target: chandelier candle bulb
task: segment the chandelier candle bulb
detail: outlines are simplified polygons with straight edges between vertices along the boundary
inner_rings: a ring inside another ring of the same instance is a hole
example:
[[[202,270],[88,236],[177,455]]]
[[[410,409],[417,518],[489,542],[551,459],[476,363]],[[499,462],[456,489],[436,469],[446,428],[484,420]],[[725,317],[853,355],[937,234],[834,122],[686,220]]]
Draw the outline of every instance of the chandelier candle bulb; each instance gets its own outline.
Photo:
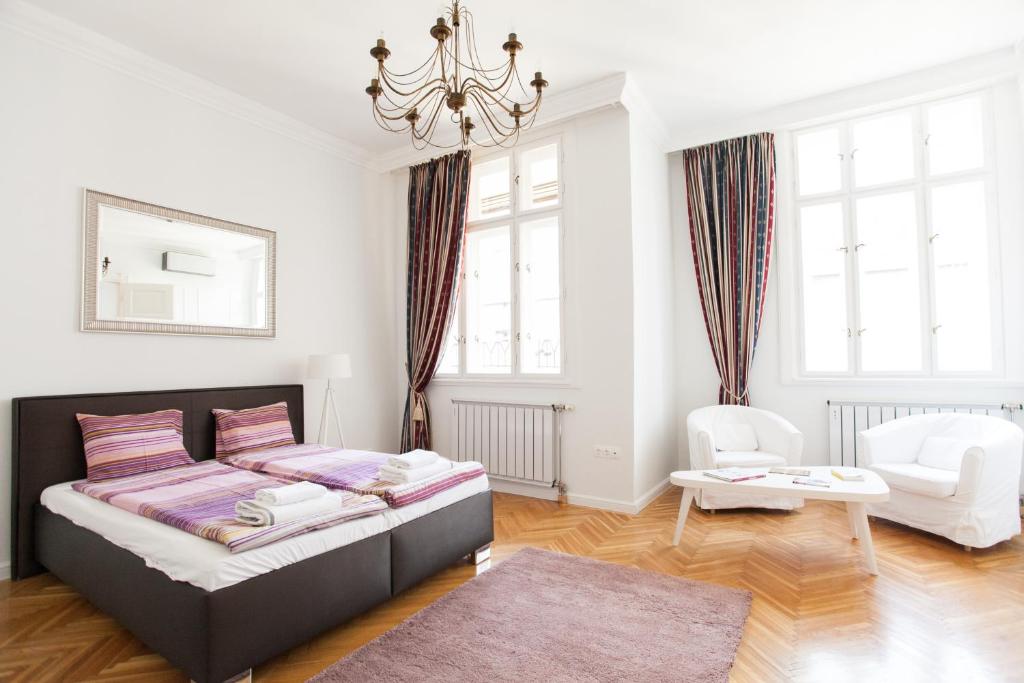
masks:
[[[532,92],[524,86],[517,68],[517,55],[525,49],[516,32],[509,32],[502,48],[506,56],[504,64],[490,68],[482,63],[476,43],[476,29],[473,14],[458,0],[454,0],[428,31],[435,42],[433,55],[411,72],[391,71],[384,63],[391,55],[382,35],[370,51],[371,57],[377,61],[377,74],[365,91],[371,97],[373,117],[380,127],[391,132],[408,133],[415,149],[481,146],[512,146],[517,142],[521,130],[531,128],[539,111],[543,90],[549,85],[538,70],[531,82]],[[454,125],[458,138],[440,133],[448,122]]]

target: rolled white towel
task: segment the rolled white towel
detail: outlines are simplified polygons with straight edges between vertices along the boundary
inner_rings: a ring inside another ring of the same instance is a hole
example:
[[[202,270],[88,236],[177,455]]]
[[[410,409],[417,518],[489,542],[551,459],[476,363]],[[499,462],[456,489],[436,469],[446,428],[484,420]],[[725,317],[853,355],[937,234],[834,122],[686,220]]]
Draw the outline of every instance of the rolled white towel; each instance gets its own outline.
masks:
[[[401,484],[416,482],[430,477],[448,470],[452,467],[452,463],[444,458],[440,458],[432,464],[412,469],[401,469],[387,465],[381,466],[379,476],[382,481]]]
[[[387,463],[388,466],[398,469],[413,469],[434,464],[440,457],[436,452],[419,449],[418,449],[399,455],[390,456]]]
[[[271,505],[284,505],[296,503],[324,496],[328,491],[326,487],[312,482],[305,481],[273,488],[258,489],[253,496],[257,501]]]
[[[235,506],[236,517],[240,522],[255,526],[269,526],[330,513],[339,510],[343,503],[341,494],[334,492],[329,492],[321,496],[294,503],[282,505],[274,505],[265,503],[258,500],[246,500],[238,501]]]

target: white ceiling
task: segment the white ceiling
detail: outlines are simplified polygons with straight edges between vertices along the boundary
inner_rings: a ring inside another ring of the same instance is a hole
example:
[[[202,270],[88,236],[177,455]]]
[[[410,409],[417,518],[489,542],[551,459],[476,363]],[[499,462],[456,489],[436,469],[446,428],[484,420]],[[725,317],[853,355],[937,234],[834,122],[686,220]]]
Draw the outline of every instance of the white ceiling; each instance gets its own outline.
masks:
[[[1012,45],[1024,36],[1024,0],[701,0],[612,2],[608,0],[465,0],[477,21],[478,46],[484,62],[499,63],[503,56],[500,46],[509,31],[515,30],[526,47],[519,64],[528,74],[540,67],[551,84],[548,95],[619,72],[628,72],[673,134],[791,102]],[[363,91],[376,67],[367,50],[381,34],[388,40],[393,70],[409,70],[421,64],[434,45],[427,31],[441,11],[441,1],[220,0],[30,0],[33,4],[378,154],[407,146],[406,137],[381,132],[370,118],[369,99]]]

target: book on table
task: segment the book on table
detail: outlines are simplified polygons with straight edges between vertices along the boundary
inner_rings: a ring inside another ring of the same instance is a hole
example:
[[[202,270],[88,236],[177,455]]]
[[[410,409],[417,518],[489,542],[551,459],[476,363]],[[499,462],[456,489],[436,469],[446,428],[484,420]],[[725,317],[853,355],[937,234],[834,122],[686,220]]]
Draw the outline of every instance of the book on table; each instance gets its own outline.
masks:
[[[817,476],[808,476],[806,477],[795,477],[792,483],[802,485],[826,488],[830,487],[831,481],[825,477]]]
[[[862,472],[854,470],[845,470],[832,468],[831,472],[834,477],[843,481],[854,482],[864,481],[864,476]]]
[[[767,477],[765,472],[735,467],[729,467],[720,469],[704,471],[704,475],[713,478],[729,482],[736,482]]]
[[[811,476],[811,470],[809,469],[794,467],[772,467],[768,472],[772,474],[778,474],[792,476]]]

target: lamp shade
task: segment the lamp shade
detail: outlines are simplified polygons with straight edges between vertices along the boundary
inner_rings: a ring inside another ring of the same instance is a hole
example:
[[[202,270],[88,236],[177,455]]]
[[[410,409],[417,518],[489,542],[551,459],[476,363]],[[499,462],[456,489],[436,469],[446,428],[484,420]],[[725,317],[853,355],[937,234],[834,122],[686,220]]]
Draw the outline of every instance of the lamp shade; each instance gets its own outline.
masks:
[[[307,371],[307,377],[311,379],[323,379],[348,378],[352,377],[350,356],[346,354],[318,354],[309,356]]]

